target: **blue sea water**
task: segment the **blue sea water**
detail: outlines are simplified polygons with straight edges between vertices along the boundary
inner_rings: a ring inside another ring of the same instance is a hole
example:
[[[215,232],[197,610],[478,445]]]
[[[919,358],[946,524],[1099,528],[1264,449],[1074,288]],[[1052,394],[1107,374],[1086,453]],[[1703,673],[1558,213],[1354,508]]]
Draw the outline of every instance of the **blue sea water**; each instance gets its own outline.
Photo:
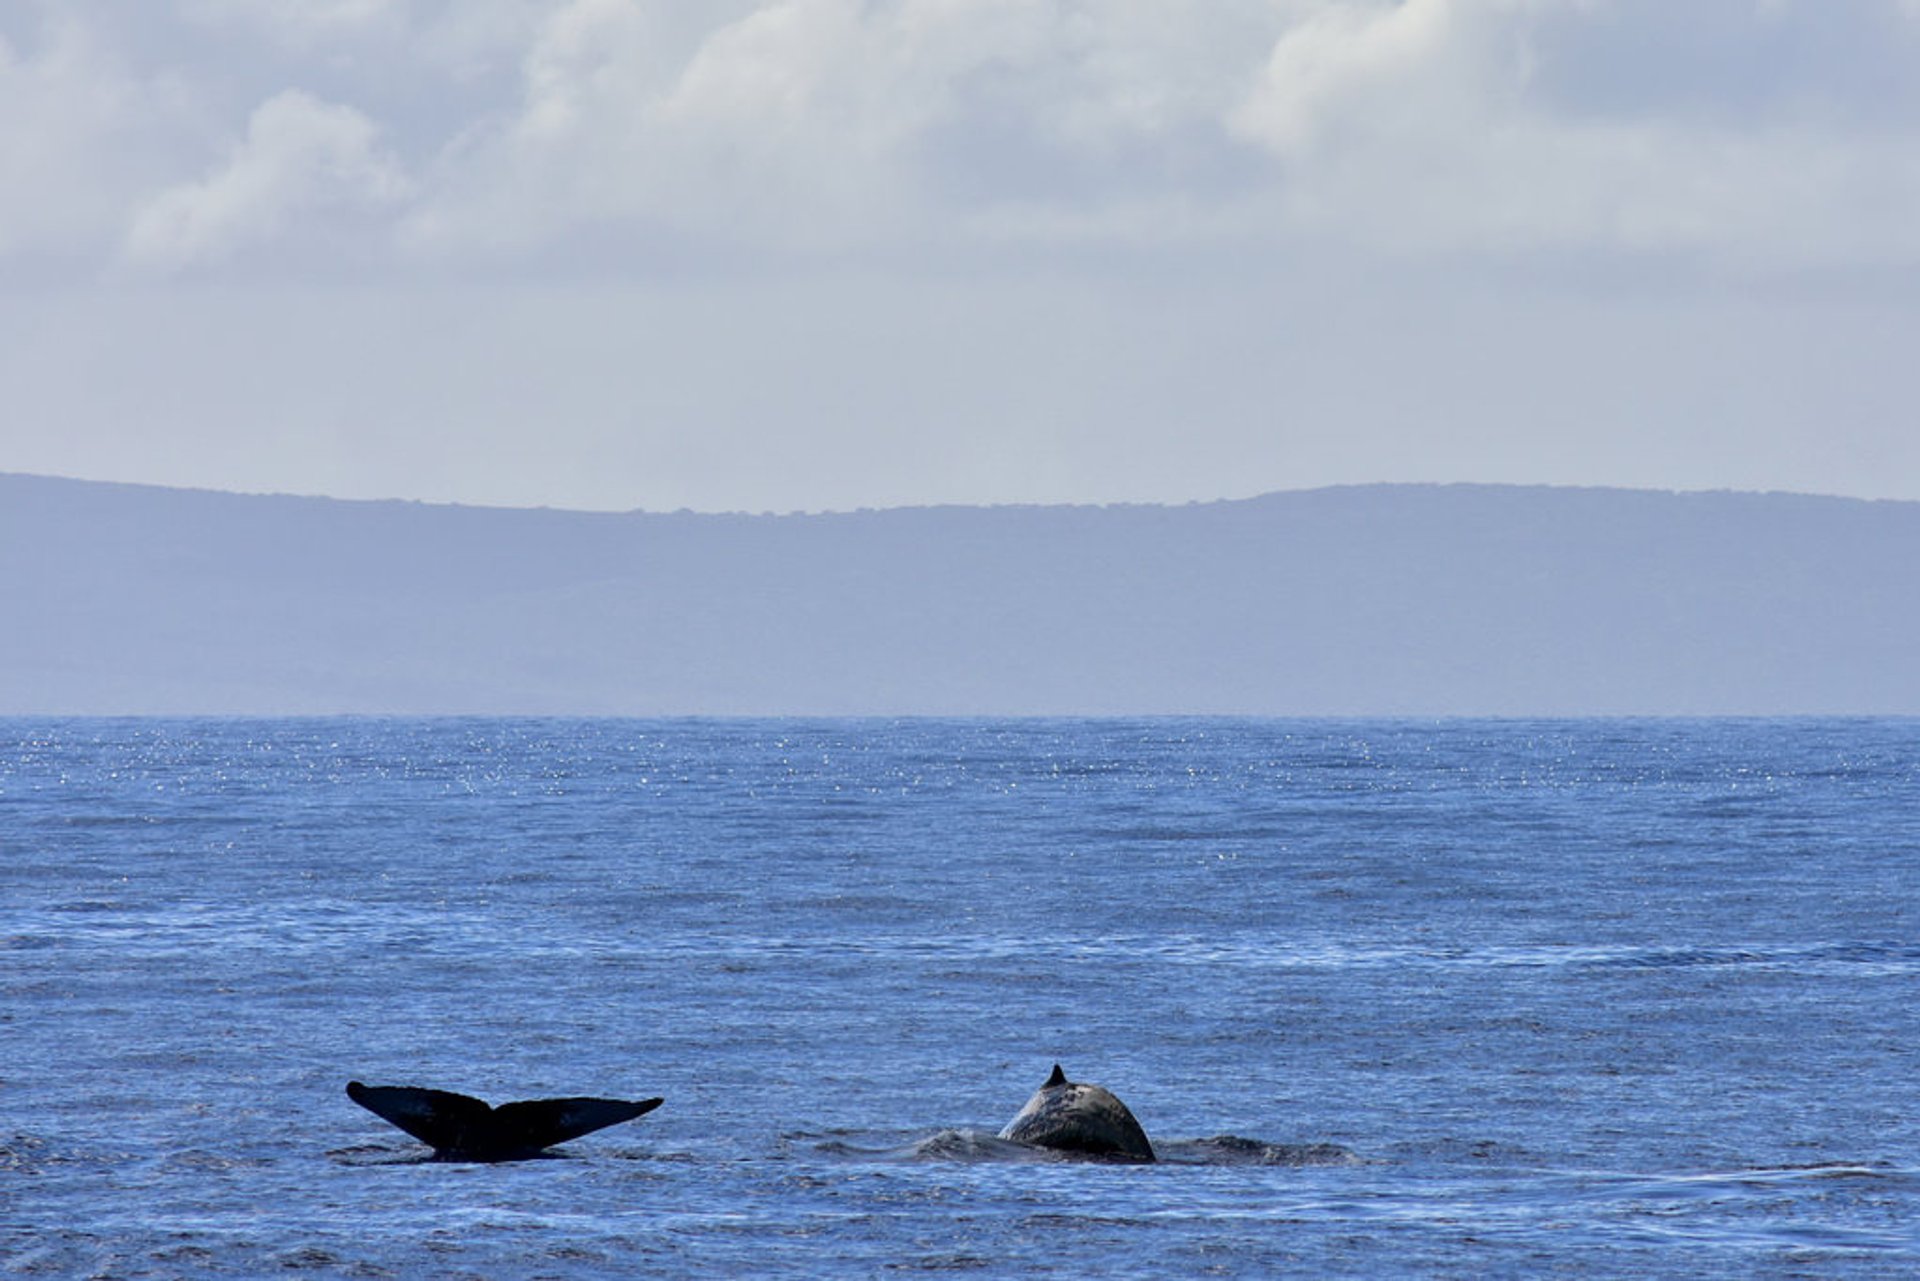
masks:
[[[1920,1262],[1920,721],[985,721],[189,720],[0,720],[0,1270],[47,1276],[849,1276],[952,1271],[985,1276],[1908,1276]],[[497,1100],[560,1094],[665,1095],[661,1110],[523,1163],[445,1164],[344,1097],[347,1080],[453,1088]],[[990,1139],[1056,1063],[1121,1095],[1170,1159],[1149,1167],[1028,1159]]]

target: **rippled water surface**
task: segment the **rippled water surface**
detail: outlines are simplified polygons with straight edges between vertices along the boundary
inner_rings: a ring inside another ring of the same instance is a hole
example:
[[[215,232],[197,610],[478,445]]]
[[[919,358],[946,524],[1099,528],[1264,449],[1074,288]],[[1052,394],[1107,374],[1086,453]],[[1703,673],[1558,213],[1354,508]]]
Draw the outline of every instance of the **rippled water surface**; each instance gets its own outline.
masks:
[[[0,733],[0,1270],[57,1276],[865,1274],[954,1270],[989,1275],[1909,1276],[1920,1270],[1920,721],[1553,722],[14,720]],[[665,1095],[664,1108],[530,1162],[443,1164],[343,1096],[348,1079],[454,1088],[497,1100],[558,1094]],[[1055,1063],[1124,1097],[1168,1159],[1140,1168],[1048,1160],[992,1139]]]

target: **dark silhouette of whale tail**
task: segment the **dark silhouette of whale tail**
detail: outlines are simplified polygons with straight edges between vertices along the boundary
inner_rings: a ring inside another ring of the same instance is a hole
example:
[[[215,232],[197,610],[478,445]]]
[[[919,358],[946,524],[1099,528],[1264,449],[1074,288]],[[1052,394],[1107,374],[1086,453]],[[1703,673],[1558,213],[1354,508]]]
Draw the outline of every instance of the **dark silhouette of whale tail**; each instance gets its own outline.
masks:
[[[433,1148],[436,1157],[472,1161],[509,1160],[533,1156],[549,1147],[640,1116],[662,1105],[663,1098],[632,1101],[589,1097],[573,1097],[513,1102],[494,1107],[479,1099],[448,1091],[402,1086],[370,1086],[354,1080],[345,1087],[348,1098]]]

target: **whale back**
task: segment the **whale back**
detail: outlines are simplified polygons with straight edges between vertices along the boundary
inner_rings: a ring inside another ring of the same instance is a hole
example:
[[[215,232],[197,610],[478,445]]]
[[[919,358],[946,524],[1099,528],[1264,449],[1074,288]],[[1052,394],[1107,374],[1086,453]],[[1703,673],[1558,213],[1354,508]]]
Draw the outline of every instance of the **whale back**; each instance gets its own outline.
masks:
[[[433,1148],[437,1157],[491,1162],[533,1155],[548,1147],[638,1117],[662,1105],[662,1098],[635,1101],[585,1097],[574,1097],[513,1102],[495,1108],[480,1099],[446,1091],[404,1086],[368,1086],[353,1080],[346,1091],[350,1099]]]
[[[1124,1103],[1102,1086],[1071,1082],[1057,1063],[1048,1079],[1000,1133],[1001,1138],[1056,1150],[1116,1160],[1151,1162],[1157,1159],[1142,1127]]]

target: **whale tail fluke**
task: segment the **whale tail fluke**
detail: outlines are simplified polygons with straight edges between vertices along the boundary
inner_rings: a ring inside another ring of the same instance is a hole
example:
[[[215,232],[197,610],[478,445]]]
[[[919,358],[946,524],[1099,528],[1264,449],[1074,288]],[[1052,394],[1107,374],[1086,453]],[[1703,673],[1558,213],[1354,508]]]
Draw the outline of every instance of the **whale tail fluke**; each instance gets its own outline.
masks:
[[[664,1100],[658,1097],[634,1101],[589,1097],[572,1097],[508,1103],[493,1110],[495,1121],[503,1132],[518,1136],[523,1146],[535,1150],[564,1142],[641,1116],[660,1106]]]
[[[446,1091],[409,1087],[369,1087],[358,1081],[351,1081],[345,1090],[351,1100],[438,1151],[452,1151],[463,1147],[466,1137],[485,1128],[486,1119],[492,1110],[483,1100]]]
[[[513,1159],[533,1155],[546,1148],[637,1117],[662,1105],[663,1099],[626,1100],[575,1097],[514,1102],[496,1108],[479,1099],[447,1091],[405,1086],[369,1086],[354,1080],[346,1087],[348,1098],[434,1149],[436,1156],[481,1161]]]

